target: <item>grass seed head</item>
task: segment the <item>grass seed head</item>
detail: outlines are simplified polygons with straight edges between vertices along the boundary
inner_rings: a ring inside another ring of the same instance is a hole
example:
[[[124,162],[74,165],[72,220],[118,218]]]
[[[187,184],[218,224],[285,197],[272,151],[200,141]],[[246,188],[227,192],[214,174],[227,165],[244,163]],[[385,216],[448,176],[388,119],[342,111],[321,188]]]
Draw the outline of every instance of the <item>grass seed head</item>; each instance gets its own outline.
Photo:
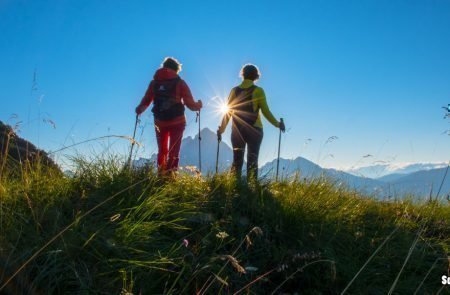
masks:
[[[116,214],[110,217],[110,221],[113,222],[117,221],[121,216],[121,214],[119,213],[117,214]]]
[[[245,240],[247,248],[251,247],[253,245],[251,240],[248,234],[247,236],[246,234],[245,239]]]
[[[220,258],[223,260],[228,260],[236,270],[240,273],[246,274],[246,270],[241,266],[236,258],[231,255],[222,255]]]
[[[256,236],[262,236],[263,234],[263,232],[261,228],[259,227],[255,227],[249,232],[251,233],[255,233]]]

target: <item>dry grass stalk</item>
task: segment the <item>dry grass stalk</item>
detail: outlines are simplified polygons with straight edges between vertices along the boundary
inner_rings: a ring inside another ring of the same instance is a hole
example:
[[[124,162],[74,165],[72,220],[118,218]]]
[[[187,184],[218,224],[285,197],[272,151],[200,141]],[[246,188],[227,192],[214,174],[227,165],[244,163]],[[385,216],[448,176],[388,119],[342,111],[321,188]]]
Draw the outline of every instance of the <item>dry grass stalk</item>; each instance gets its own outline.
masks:
[[[246,274],[246,270],[241,266],[236,258],[231,255],[223,255],[220,257],[222,260],[226,260],[231,263],[234,268],[240,273]]]

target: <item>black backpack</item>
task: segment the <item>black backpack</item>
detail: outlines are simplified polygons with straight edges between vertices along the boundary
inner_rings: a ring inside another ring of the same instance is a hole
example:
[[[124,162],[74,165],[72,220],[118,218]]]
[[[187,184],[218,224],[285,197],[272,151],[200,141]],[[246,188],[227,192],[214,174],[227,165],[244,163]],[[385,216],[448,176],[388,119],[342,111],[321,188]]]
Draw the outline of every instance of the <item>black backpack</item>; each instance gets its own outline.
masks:
[[[181,102],[177,100],[176,95],[176,88],[178,83],[181,79],[177,77],[169,80],[162,80],[160,81],[154,80],[153,90],[154,94],[154,99],[152,111],[154,115],[155,119],[166,121],[184,115],[184,106]]]
[[[252,87],[246,88],[234,87],[234,95],[230,102],[230,109],[233,114],[233,123],[240,125],[248,125],[252,126],[256,123],[258,116],[258,109],[256,112],[253,108],[253,93],[257,86],[253,85]]]

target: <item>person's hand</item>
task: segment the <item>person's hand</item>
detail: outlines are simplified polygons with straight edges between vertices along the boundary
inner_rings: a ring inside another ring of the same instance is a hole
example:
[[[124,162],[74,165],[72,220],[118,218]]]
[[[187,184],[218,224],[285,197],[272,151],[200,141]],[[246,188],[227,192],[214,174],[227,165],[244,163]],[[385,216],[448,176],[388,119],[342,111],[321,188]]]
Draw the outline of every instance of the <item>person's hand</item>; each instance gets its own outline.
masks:
[[[284,134],[285,130],[285,125],[283,119],[281,119],[279,123],[279,127],[280,129]]]
[[[144,108],[142,105],[140,105],[136,107],[135,111],[138,116],[142,114],[140,113],[143,113],[145,109]]]
[[[199,108],[200,110],[203,106],[201,99],[200,101],[199,99],[197,103]]]
[[[220,143],[222,140],[222,133],[220,131],[220,127],[217,131],[217,138]]]

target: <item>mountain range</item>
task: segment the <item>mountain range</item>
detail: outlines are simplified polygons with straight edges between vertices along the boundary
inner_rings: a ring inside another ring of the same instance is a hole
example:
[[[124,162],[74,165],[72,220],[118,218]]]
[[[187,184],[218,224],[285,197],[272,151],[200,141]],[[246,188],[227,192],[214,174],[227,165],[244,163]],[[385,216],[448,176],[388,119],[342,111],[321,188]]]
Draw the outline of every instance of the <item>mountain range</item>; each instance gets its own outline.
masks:
[[[447,164],[443,163],[414,163],[402,165],[380,164],[342,171],[328,168],[324,168],[302,157],[298,157],[294,159],[286,159],[280,158],[279,171],[280,178],[287,178],[296,175],[302,179],[312,179],[318,177],[325,177],[333,181],[338,185],[343,185],[379,198],[390,198],[409,195],[419,198],[427,198],[431,195],[435,197],[440,188],[440,196],[450,194],[450,174],[446,178]],[[214,173],[217,153],[217,138],[215,132],[207,128],[201,130],[202,160],[202,174]],[[198,134],[197,136],[184,138],[181,145],[180,166],[193,166],[198,167]],[[219,171],[225,171],[231,166],[233,155],[232,150],[226,143],[220,142]],[[260,167],[260,178],[275,178],[276,170],[276,159]],[[157,161],[155,153],[150,159],[141,158],[134,161],[134,165],[139,166]]]
[[[404,176],[404,175],[420,171],[438,169],[447,167],[447,163],[443,162],[437,163],[404,163],[400,164],[384,163],[380,163],[373,165],[366,166],[354,168],[346,169],[344,171],[354,175],[359,176],[368,177],[376,179],[381,179],[384,177],[388,176],[388,179],[393,180],[392,175]]]

